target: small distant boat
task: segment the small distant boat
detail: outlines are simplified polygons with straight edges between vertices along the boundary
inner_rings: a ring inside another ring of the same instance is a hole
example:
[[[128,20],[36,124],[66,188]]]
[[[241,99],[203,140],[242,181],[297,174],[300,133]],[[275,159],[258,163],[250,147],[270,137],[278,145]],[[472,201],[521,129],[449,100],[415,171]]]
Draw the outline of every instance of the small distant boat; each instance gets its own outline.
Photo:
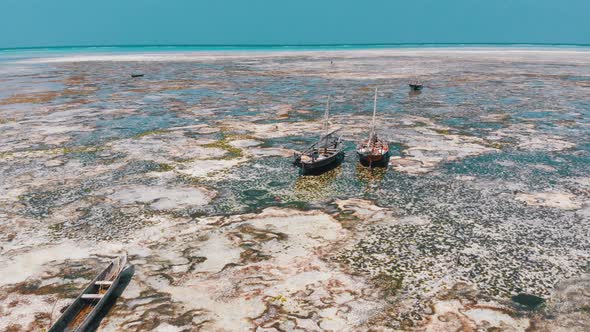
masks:
[[[417,81],[414,81],[409,83],[410,88],[414,91],[418,91],[422,90],[423,86],[423,84]]]
[[[319,140],[304,151],[303,152],[294,154],[294,164],[301,168],[301,169],[304,174],[320,172],[327,170],[332,166],[337,166],[344,158],[344,151],[341,137],[337,133],[338,129],[330,131],[328,130],[329,124],[329,120],[330,97],[328,97],[323,126]]]
[[[357,147],[357,153],[359,157],[359,161],[364,165],[373,166],[386,161],[389,151],[388,143],[384,140],[379,138],[375,130],[376,122],[376,115],[377,89],[375,89],[374,106],[371,128],[368,139],[359,143]]]
[[[90,284],[74,301],[63,313],[48,332],[59,332],[63,331],[70,332],[81,332],[86,331],[93,320],[113,293],[119,283],[122,272],[128,267],[127,262],[127,256],[123,255],[112,261]]]
[[[143,74],[138,73],[134,74],[131,74],[132,79],[133,78],[137,78],[142,77],[145,75]]]

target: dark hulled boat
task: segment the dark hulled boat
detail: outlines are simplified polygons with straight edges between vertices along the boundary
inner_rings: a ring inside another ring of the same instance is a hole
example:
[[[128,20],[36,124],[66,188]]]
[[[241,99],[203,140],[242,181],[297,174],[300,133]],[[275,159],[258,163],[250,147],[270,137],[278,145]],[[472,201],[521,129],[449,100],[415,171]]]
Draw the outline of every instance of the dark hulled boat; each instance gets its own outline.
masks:
[[[389,148],[388,143],[384,140],[379,138],[375,130],[376,120],[376,112],[377,90],[375,88],[374,107],[371,127],[368,139],[361,141],[357,147],[357,155],[359,156],[359,160],[361,164],[369,166],[376,166],[382,164],[386,164],[389,153]]]
[[[132,79],[133,78],[137,78],[145,76],[143,75],[145,74],[138,73],[135,73],[131,74]]]
[[[409,84],[410,88],[414,91],[418,91],[422,90],[423,86],[423,84],[419,82],[415,81],[410,83]]]
[[[316,172],[321,172],[330,169],[331,166],[336,166],[343,160],[344,156],[343,145],[340,136],[337,136],[335,132],[333,132],[321,137],[319,141],[315,143],[302,153],[296,153],[294,163],[301,169],[304,174],[308,174]]]
[[[329,96],[324,118],[324,122],[321,135],[318,141],[302,152],[294,154],[294,164],[301,168],[303,174],[320,173],[338,165],[344,158],[343,146],[341,137],[337,133],[338,130],[328,131],[329,105]]]
[[[86,331],[109,298],[110,298],[120,281],[121,275],[128,265],[126,254],[112,261],[90,284],[68,307],[59,318],[51,327],[48,332],[81,332]]]

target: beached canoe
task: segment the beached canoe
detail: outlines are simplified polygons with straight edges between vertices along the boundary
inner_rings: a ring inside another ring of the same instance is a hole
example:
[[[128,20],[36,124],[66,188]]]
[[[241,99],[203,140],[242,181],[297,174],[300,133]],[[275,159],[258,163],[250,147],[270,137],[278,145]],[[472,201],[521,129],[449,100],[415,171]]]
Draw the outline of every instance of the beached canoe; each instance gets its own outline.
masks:
[[[63,313],[55,323],[49,330],[49,332],[82,332],[86,331],[97,315],[119,284],[122,272],[128,267],[127,260],[127,256],[123,255],[114,260],[100,273],[97,276]]]

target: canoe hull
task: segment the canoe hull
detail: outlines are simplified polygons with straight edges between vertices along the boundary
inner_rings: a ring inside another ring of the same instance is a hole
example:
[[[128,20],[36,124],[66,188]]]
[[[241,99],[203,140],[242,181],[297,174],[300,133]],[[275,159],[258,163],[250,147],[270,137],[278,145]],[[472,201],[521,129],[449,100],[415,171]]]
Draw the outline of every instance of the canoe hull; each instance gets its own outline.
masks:
[[[98,301],[81,298],[85,294],[91,294],[95,293],[98,287],[96,284],[97,281],[104,280],[113,270],[116,262],[111,262],[84,290],[63,313],[47,332],[83,332],[88,330],[88,328],[93,322],[97,315],[103,308],[105,304],[110,298],[119,284],[121,276],[127,266],[119,266],[114,277],[110,278],[111,284],[103,295]],[[126,265],[126,258],[124,263]]]

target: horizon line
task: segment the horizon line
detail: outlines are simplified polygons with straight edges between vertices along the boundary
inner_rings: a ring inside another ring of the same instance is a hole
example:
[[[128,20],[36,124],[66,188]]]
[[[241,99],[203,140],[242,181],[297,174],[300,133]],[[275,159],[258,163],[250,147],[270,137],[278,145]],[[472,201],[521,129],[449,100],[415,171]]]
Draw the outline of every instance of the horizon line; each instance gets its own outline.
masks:
[[[80,48],[121,48],[125,47],[132,48],[161,47],[201,47],[199,48],[214,47],[252,48],[275,47],[345,47],[380,46],[384,47],[389,46],[424,46],[428,45],[437,46],[561,46],[584,47],[590,47],[590,44],[582,43],[542,43],[520,42],[515,43],[507,42],[447,42],[443,43],[431,42],[425,42],[421,43],[320,43],[300,44],[296,43],[284,44],[130,44],[94,45],[90,44],[86,45],[71,45],[49,46],[31,46],[9,47],[0,47],[0,51],[22,50],[57,49]]]

